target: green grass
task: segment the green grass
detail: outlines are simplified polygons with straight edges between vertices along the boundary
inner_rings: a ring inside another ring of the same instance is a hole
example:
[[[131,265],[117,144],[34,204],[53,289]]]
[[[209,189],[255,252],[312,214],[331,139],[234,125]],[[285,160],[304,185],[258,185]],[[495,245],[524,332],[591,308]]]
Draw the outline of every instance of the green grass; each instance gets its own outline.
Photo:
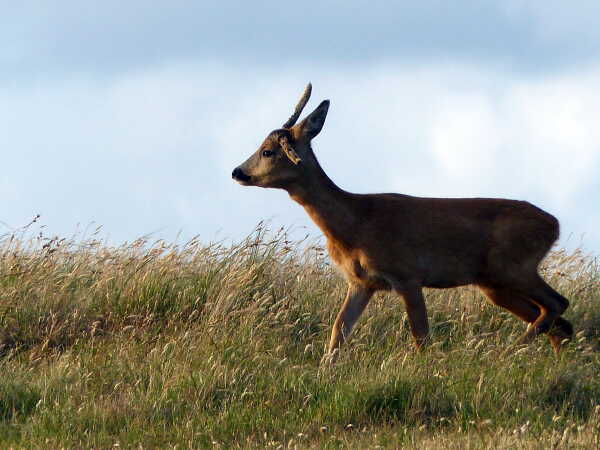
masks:
[[[4,236],[0,246],[0,448],[179,448],[525,448],[598,448],[600,442],[600,273],[594,261],[577,253],[553,252],[543,265],[544,278],[572,302],[565,316],[575,324],[576,336],[557,359],[544,336],[503,359],[500,353],[524,331],[524,325],[507,313],[487,303],[475,288],[426,291],[433,343],[423,352],[414,352],[402,301],[389,294],[375,296],[334,366],[319,366],[331,325],[345,293],[345,282],[328,263],[320,246],[288,242],[285,233],[271,234],[260,228],[251,237],[235,245],[203,244],[196,239],[182,245],[140,240],[114,249],[92,239],[26,241],[20,236]]]

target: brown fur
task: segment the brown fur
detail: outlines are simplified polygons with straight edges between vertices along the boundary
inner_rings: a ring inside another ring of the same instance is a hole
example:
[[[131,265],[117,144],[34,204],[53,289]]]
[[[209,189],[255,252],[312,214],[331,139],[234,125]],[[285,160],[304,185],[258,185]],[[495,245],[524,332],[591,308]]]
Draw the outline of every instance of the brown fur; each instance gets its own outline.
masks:
[[[303,206],[311,218],[326,236],[330,257],[339,267],[348,281],[348,292],[334,325],[329,346],[330,355],[346,338],[376,290],[393,290],[404,298],[415,343],[419,347],[426,341],[428,330],[427,315],[422,293],[422,287],[445,288],[471,284],[478,285],[493,302],[530,324],[520,342],[528,342],[541,333],[547,333],[557,354],[562,341],[572,336],[572,326],[561,316],[569,302],[545,283],[538,273],[538,265],[558,237],[559,222],[551,215],[525,201],[478,198],[453,199],[447,198],[421,198],[398,194],[353,194],[338,188],[323,171],[311,149],[311,141],[321,130],[330,104],[326,100],[299,124],[270,133],[256,153],[234,171],[233,176],[240,184],[285,189],[294,201]]]

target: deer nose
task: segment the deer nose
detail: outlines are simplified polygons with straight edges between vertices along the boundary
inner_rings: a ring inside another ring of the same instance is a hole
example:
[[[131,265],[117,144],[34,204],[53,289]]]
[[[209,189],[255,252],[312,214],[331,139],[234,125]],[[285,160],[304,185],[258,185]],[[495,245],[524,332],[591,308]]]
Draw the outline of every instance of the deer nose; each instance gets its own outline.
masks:
[[[237,180],[244,181],[246,182],[250,180],[251,177],[247,175],[238,167],[233,170],[232,174],[232,178]]]

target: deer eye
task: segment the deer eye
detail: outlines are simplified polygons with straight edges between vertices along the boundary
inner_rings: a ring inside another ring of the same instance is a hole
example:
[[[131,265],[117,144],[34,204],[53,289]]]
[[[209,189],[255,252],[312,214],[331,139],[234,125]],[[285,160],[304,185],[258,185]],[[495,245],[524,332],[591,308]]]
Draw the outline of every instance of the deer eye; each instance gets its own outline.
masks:
[[[274,152],[271,150],[265,150],[262,152],[262,156],[266,157],[270,157],[273,156]]]

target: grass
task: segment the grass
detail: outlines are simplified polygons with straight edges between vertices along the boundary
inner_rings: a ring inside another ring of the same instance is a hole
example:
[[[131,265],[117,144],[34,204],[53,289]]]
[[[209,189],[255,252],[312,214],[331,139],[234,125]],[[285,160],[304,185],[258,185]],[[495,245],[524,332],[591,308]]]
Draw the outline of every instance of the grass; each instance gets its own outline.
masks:
[[[566,316],[576,327],[576,338],[557,359],[544,336],[503,359],[500,353],[524,331],[524,325],[505,312],[486,303],[475,288],[426,291],[433,343],[423,352],[413,352],[406,314],[399,298],[387,294],[375,296],[335,366],[321,368],[319,364],[331,325],[345,292],[345,283],[329,264],[319,245],[290,243],[284,232],[270,233],[262,226],[238,245],[204,244],[196,239],[181,245],[143,239],[113,248],[93,238],[26,240],[23,235],[5,235],[0,243],[0,448],[329,448],[515,448],[530,449],[599,448],[600,437],[600,272],[594,260],[557,250],[544,261],[543,276],[572,302]]]

